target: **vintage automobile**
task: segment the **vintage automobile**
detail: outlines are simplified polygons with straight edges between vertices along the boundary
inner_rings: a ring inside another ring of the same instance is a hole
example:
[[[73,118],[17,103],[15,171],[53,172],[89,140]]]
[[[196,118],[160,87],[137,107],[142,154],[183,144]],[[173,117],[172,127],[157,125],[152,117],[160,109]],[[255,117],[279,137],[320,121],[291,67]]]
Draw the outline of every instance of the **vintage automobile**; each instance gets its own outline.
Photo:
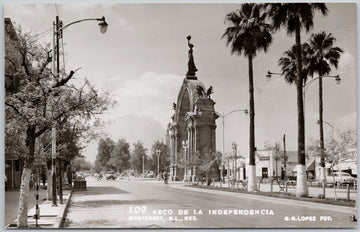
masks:
[[[115,172],[111,171],[109,172],[108,172],[105,174],[106,180],[116,180],[117,177]]]
[[[352,177],[349,173],[343,172],[334,172],[330,174],[329,173],[326,179],[328,185],[343,185],[348,184],[352,185],[352,184],[356,183],[356,178]]]

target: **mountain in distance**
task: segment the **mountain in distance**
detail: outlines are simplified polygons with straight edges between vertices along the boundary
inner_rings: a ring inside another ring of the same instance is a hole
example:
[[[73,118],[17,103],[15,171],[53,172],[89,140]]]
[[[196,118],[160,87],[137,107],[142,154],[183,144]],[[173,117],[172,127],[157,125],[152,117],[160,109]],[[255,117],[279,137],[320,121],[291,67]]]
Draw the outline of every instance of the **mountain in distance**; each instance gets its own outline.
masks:
[[[108,133],[115,142],[121,138],[125,138],[127,142],[129,142],[131,146],[139,140],[143,143],[145,148],[147,148],[150,152],[151,147],[154,142],[158,140],[163,140],[165,143],[166,128],[157,121],[150,117],[130,115],[127,115],[118,117],[114,120],[109,121],[105,123],[106,132]]]

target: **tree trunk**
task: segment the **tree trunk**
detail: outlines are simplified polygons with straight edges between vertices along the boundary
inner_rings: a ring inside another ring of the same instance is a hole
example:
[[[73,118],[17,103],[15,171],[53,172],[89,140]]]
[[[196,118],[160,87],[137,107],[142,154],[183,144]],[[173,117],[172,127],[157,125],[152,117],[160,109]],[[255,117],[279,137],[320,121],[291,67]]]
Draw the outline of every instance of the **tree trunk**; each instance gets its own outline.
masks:
[[[59,194],[58,192],[59,198],[59,203],[62,204],[63,204],[63,177],[62,179],[63,175],[62,162],[63,162],[61,158],[60,158],[58,162],[59,164],[59,172],[58,176],[59,180]]]
[[[50,201],[52,200],[52,175],[51,177],[52,169],[51,171],[52,167],[52,163],[51,160],[47,162],[47,200]]]
[[[72,172],[71,163],[69,163],[67,174],[68,181],[70,185],[71,187],[72,185]]]
[[[34,160],[35,144],[36,136],[35,138],[35,133],[36,127],[34,126],[30,126],[27,128],[26,135],[26,145],[28,149],[28,154],[25,160],[23,171],[21,178],[20,195],[18,211],[17,218],[17,227],[20,228],[25,228],[29,225],[27,224],[28,214],[28,204],[29,186],[31,174],[31,172]]]
[[[68,185],[70,184],[69,179],[69,172],[68,174],[69,170],[69,164],[70,166],[69,162],[65,162],[63,163],[63,167],[64,171],[63,169],[64,174],[63,175],[63,179],[64,185]]]
[[[256,183],[256,179],[255,158],[255,118],[254,99],[253,72],[252,55],[248,55],[249,87],[249,107],[250,121],[249,148],[249,171],[248,191],[256,191],[257,187]]]
[[[325,158],[324,151],[325,150],[324,143],[323,121],[323,95],[322,82],[322,78],[320,77],[319,80],[319,121],[320,137],[320,141],[321,159],[320,163],[321,169],[320,168],[321,173],[320,176],[321,178],[320,179],[323,184],[323,196],[325,199],[325,194],[326,194],[325,190],[326,184],[325,162]],[[320,76],[323,74],[321,73],[320,73]]]
[[[297,86],[297,102],[298,124],[298,156],[297,175],[297,179],[296,196],[300,197],[304,196],[308,196],[308,190],[306,178],[305,154],[305,124],[303,106],[303,81],[302,66],[301,49],[300,26],[297,26],[295,36],[296,34],[296,56],[297,78],[296,84]]]

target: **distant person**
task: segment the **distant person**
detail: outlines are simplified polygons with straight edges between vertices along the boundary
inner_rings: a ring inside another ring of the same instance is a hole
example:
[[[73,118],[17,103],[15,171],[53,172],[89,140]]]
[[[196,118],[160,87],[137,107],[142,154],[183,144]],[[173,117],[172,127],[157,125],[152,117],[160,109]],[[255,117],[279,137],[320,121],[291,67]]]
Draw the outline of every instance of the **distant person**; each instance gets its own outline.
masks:
[[[46,180],[46,173],[44,170],[42,173],[42,178],[43,186],[45,186]]]
[[[167,172],[165,171],[163,175],[164,179],[165,187],[168,186],[168,181],[169,177]]]

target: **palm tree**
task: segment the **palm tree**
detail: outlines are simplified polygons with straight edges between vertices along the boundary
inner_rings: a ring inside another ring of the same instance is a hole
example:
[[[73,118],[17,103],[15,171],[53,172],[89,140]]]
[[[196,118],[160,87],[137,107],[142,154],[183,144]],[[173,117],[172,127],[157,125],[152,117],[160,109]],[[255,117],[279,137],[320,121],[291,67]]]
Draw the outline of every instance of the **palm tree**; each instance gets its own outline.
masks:
[[[298,159],[297,182],[296,195],[299,197],[308,195],[308,189],[306,179],[305,152],[305,133],[303,103],[303,89],[302,87],[303,83],[301,45],[301,38],[300,34],[303,29],[309,32],[313,25],[313,19],[315,11],[319,10],[324,16],[329,11],[324,3],[273,3],[271,4],[265,4],[269,16],[272,21],[272,25],[275,30],[279,29],[283,26],[285,26],[288,34],[291,35],[295,33],[296,57],[296,71],[297,103],[298,125]]]
[[[258,4],[243,4],[240,9],[237,10],[226,15],[225,22],[229,22],[230,26],[226,28],[225,32],[221,38],[226,38],[226,45],[231,47],[231,54],[243,55],[248,58],[249,86],[249,110],[250,116],[249,161],[249,174],[248,191],[256,191],[255,147],[255,119],[254,98],[253,75],[253,65],[252,61],[255,56],[256,58],[257,51],[263,50],[266,52],[272,40],[270,25],[265,23],[266,14],[261,11],[262,6]]]
[[[281,68],[281,73],[284,77],[287,83],[292,84],[296,84],[297,76],[296,77],[297,72],[296,65],[296,45],[294,45],[288,50],[284,52],[284,56],[279,59],[278,63]],[[303,63],[302,73],[303,85],[306,83],[308,74],[307,60],[309,59],[305,58],[308,56],[310,47],[308,43],[303,43],[301,46],[301,53],[304,58],[302,63]]]
[[[328,75],[331,71],[331,65],[337,69],[340,56],[340,54],[344,51],[338,47],[332,47],[336,39],[332,35],[331,33],[327,34],[324,30],[323,32],[316,34],[312,34],[309,43],[310,47],[308,59],[306,62],[308,63],[308,67],[309,75],[313,77],[315,73],[319,75],[319,119],[320,139],[321,161],[320,163],[322,176],[326,182],[325,173],[324,139],[323,128],[323,102],[322,77]],[[324,183],[324,187],[323,194],[325,198],[325,182]]]

